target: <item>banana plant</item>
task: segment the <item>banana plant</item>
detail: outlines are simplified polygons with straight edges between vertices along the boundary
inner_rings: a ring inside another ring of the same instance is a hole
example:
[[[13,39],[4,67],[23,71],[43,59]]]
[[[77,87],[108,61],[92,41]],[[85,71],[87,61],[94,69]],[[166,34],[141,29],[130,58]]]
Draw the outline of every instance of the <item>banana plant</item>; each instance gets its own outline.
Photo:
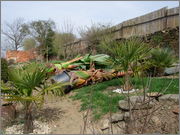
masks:
[[[24,123],[24,129],[23,131],[25,134],[34,132],[33,131],[33,124],[32,109],[34,105],[42,105],[44,100],[45,95],[50,93],[56,95],[62,95],[63,93],[63,87],[67,84],[61,83],[55,83],[51,85],[48,86],[46,82],[46,76],[47,70],[41,66],[37,64],[33,63],[26,66],[25,68],[23,67],[16,69],[11,69],[9,74],[10,82],[11,86],[8,86],[3,83],[1,83],[1,85],[2,93],[6,93],[4,95],[4,100],[14,102],[20,102],[24,107],[25,112]]]

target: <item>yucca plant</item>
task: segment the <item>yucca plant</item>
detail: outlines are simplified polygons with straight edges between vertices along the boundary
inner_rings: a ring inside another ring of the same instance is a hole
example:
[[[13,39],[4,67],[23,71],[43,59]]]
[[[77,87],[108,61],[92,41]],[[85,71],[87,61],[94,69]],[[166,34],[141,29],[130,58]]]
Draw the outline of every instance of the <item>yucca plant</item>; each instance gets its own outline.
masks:
[[[41,66],[37,64],[33,63],[17,69],[11,69],[9,73],[9,77],[11,85],[11,87],[4,84],[1,85],[2,92],[6,94],[4,100],[9,101],[19,102],[24,106],[25,114],[24,121],[25,119],[24,128],[24,134],[33,132],[33,126],[32,109],[33,105],[40,105],[43,103],[44,99],[44,95],[49,93],[50,92],[53,94],[58,95],[62,95],[63,91],[63,87],[65,84],[56,83],[52,85],[48,86],[46,82],[46,69]]]
[[[142,65],[146,65],[145,63],[146,61],[144,60],[148,57],[150,50],[150,49],[147,44],[146,44],[141,40],[137,38],[134,37],[129,39],[121,41],[122,42],[113,41],[113,40],[109,42],[102,42],[103,45],[107,51],[108,51],[112,58],[112,60],[110,60],[110,62],[114,68],[125,72],[125,81],[124,88],[125,90],[129,90],[131,86],[130,85],[129,76],[128,71],[131,70],[135,71],[136,73],[138,68],[142,70],[142,66]],[[138,67],[140,67],[141,65],[141,68]]]
[[[177,62],[177,60],[174,55],[172,51],[170,49],[166,48],[153,48],[151,51],[151,58],[150,60],[154,69],[155,69],[155,75],[161,76],[163,74],[166,67],[170,67],[174,64],[173,63]]]

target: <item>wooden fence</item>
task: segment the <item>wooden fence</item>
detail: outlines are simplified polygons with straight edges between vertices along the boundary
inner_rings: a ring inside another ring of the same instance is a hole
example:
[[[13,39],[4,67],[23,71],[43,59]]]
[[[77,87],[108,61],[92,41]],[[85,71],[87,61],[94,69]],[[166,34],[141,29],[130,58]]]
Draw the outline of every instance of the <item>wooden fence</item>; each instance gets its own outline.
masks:
[[[74,56],[79,54],[83,55],[89,52],[87,52],[88,45],[87,41],[81,40],[81,39],[74,42],[63,45],[65,46],[65,52],[67,57],[69,58],[74,57]]]
[[[114,32],[115,32],[115,37],[116,39],[123,38],[127,38],[133,36],[138,36],[150,34],[155,32],[163,30],[169,28],[173,28],[177,26],[179,26],[179,7],[175,8],[167,9],[167,7],[165,7],[163,8],[145,15],[128,20],[121,23],[117,25]]]
[[[174,28],[178,26],[179,26],[179,7],[169,9],[166,7],[163,8],[150,13],[125,21],[115,26],[113,26],[114,30],[113,32],[114,32],[115,39],[127,38],[133,36],[141,36],[164,30],[168,28]],[[80,40],[77,42],[69,43],[66,47],[68,51],[68,53],[71,53],[71,51],[76,54],[83,52],[86,52],[86,50],[85,50],[88,46],[85,41],[81,40]]]

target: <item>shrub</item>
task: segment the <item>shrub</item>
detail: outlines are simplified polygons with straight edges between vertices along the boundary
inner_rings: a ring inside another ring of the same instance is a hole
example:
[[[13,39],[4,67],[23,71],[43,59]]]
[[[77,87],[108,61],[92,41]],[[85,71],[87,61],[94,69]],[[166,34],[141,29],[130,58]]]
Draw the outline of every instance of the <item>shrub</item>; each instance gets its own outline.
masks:
[[[8,64],[6,59],[2,58],[1,59],[1,80],[4,80],[2,81],[7,82],[8,80]]]
[[[154,75],[159,76],[163,75],[164,71],[166,67],[171,67],[177,60],[173,54],[173,53],[170,49],[166,48],[155,48],[151,50],[151,60],[150,60],[152,64],[151,69],[155,70],[154,71]]]
[[[152,36],[152,41],[156,47],[157,46],[160,45],[163,40],[163,38],[162,33],[156,33],[156,34]]]
[[[130,83],[129,75],[128,72],[129,70],[134,72],[135,75],[138,75],[138,72],[143,71],[143,67],[144,69],[147,62],[145,59],[149,56],[149,53],[151,48],[149,48],[148,44],[145,43],[140,39],[136,37],[133,37],[123,41],[119,42],[115,41],[105,42],[107,41],[102,42],[103,45],[107,51],[111,54],[112,60],[110,60],[111,65],[113,65],[114,69],[123,70],[125,73],[124,79],[125,81],[124,87],[125,89],[129,89]],[[139,61],[145,61],[143,62],[139,63],[141,62]]]

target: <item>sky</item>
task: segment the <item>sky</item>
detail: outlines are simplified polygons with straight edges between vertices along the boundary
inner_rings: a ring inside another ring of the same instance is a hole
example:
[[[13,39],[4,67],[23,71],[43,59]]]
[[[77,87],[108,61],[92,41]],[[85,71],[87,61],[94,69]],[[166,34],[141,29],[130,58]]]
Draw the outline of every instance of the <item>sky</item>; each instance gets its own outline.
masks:
[[[74,33],[78,36],[77,28],[84,26],[91,26],[92,23],[97,23],[110,24],[115,25],[127,20],[134,18],[159,9],[167,6],[168,8],[179,7],[179,1],[1,1],[1,25],[4,30],[5,28],[4,26],[5,22],[12,23],[15,19],[19,18],[23,18],[27,22],[34,20],[45,20],[52,19],[56,24],[57,30],[61,31],[62,25],[63,27],[64,22],[69,22],[73,25],[75,29]]]
[[[55,21],[58,29],[60,30],[63,24],[63,23],[68,21],[72,23],[76,29],[82,26],[89,26],[93,23],[105,23],[117,24],[129,19],[142,15],[167,6],[170,8],[179,6],[179,2],[177,1],[21,1],[15,1],[17,2],[9,1],[2,1],[1,9],[2,13],[1,14],[1,20],[3,25],[5,21],[10,23],[17,18],[24,18],[26,22],[27,21],[37,20],[41,19],[42,20],[46,20],[51,19]]]

